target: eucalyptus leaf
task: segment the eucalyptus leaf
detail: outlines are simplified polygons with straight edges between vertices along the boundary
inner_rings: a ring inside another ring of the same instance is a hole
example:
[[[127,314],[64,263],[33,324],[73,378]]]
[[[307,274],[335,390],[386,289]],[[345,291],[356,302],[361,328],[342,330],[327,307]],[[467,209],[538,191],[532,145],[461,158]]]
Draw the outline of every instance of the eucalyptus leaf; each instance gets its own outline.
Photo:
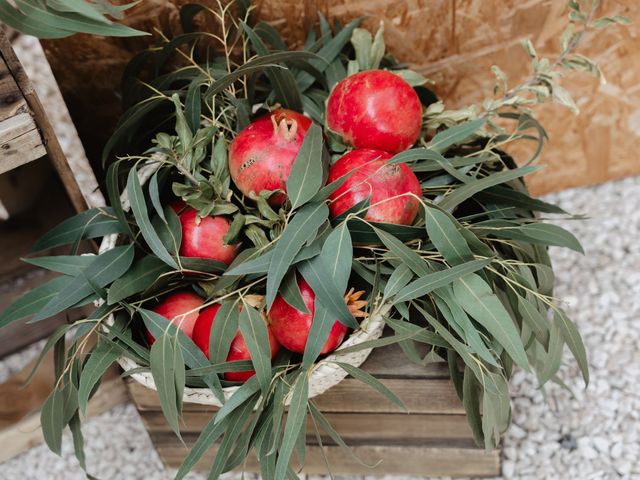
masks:
[[[303,142],[296,156],[290,173],[286,181],[287,194],[292,204],[292,209],[295,209],[303,205],[312,199],[323,185],[323,147],[322,130],[317,124],[312,124],[305,135]]]

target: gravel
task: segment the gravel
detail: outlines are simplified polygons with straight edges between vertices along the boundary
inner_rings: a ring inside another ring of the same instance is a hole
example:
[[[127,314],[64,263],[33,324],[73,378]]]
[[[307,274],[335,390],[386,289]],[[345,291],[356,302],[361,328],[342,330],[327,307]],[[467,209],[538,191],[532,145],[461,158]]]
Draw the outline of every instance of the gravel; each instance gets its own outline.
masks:
[[[553,385],[539,391],[532,375],[517,371],[512,379],[513,405],[513,424],[504,438],[503,461],[503,477],[526,480],[551,479],[640,479],[640,242],[636,241],[640,230],[640,178],[636,177],[592,187],[569,190],[545,197],[571,212],[589,214],[589,220],[557,222],[573,231],[584,244],[586,257],[561,249],[551,249],[557,276],[557,297],[561,299],[582,333],[589,353],[592,381],[585,391],[576,365],[567,357],[567,366],[563,368],[563,378],[574,394]],[[173,475],[164,469],[133,405],[124,405],[87,421],[84,427],[89,472],[99,478],[113,480],[168,479]],[[57,457],[44,446],[38,446],[0,465],[0,479],[80,479],[85,478],[73,456],[71,440],[67,434],[64,439],[62,457]],[[32,347],[23,352],[3,359],[0,363],[0,380],[30,360],[36,350]],[[410,480],[406,477],[334,477],[344,480]],[[73,140],[68,140],[63,148],[73,150]],[[320,480],[328,477],[309,476],[306,480]],[[240,474],[229,474],[226,479],[238,479]],[[257,479],[255,475],[244,475],[247,480]],[[192,475],[193,480],[206,477]]]

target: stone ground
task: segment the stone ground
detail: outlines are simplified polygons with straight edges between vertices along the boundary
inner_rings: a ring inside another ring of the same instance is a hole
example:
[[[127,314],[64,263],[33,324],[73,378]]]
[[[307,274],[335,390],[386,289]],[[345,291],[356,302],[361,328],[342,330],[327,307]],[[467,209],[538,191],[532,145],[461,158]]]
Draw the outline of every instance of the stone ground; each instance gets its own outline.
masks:
[[[588,214],[587,221],[560,222],[581,239],[588,255],[584,256],[558,249],[551,249],[557,274],[557,296],[564,301],[572,318],[577,321],[588,349],[592,380],[586,391],[574,363],[567,362],[563,378],[573,390],[573,396],[553,385],[544,392],[537,389],[534,377],[518,371],[512,380],[514,421],[504,440],[503,477],[509,479],[640,479],[640,243],[636,240],[640,229],[640,178],[630,178],[593,187],[569,190],[545,197],[571,212]],[[163,480],[172,478],[171,472],[165,471],[133,406],[127,404],[90,420],[84,425],[89,471],[98,478],[113,480]],[[69,480],[85,478],[73,456],[70,436],[65,436],[62,458],[54,455],[44,446],[35,447],[0,466],[0,479]],[[50,111],[61,111],[51,81],[31,41],[21,40],[18,51]],[[0,364],[0,381],[16,371],[37,353],[37,345],[3,360]],[[406,477],[335,477],[342,480],[410,480]],[[69,134],[63,145],[74,155],[82,155]],[[327,477],[308,476],[306,480],[320,480]],[[71,125],[63,123],[62,134]],[[246,479],[256,480],[253,475],[244,475]],[[239,473],[225,478],[240,478]],[[192,475],[193,480],[207,477]]]

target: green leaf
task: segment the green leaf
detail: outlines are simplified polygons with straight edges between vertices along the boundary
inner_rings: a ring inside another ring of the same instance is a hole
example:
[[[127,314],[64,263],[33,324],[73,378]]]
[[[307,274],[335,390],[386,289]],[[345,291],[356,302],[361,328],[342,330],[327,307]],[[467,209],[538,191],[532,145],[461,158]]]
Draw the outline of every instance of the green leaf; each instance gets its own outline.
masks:
[[[146,204],[140,183],[138,178],[136,169],[132,168],[128,176],[127,189],[132,211],[141,231],[142,235],[153,252],[158,257],[174,269],[178,269],[178,265],[168,252],[153,227],[149,218]]]
[[[564,311],[557,309],[554,313],[554,320],[559,327],[566,343],[576,360],[577,361],[586,385],[588,385],[590,379],[587,356],[585,348],[578,330],[571,320],[569,319]]]
[[[339,362],[332,362],[339,366],[354,378],[366,384],[386,397],[390,401],[404,410],[408,412],[407,408],[402,400],[380,381],[370,374],[359,368],[347,363]]]
[[[266,295],[267,311],[271,308],[281,282],[296,256],[305,243],[312,239],[321,225],[325,222],[329,214],[329,208],[323,203],[318,204],[306,204],[295,216],[283,231],[273,251],[272,259],[270,263],[267,278]]]
[[[322,129],[316,124],[312,124],[305,136],[302,144],[295,159],[289,175],[286,181],[287,194],[292,204],[292,209],[295,209],[303,205],[313,198],[323,185],[323,148]]]
[[[473,260],[474,256],[465,239],[460,232],[461,226],[445,212],[430,206],[425,207],[425,220],[426,228],[429,238],[436,248],[450,264],[457,265]]]
[[[309,313],[309,309],[307,308],[297,283],[297,278],[295,269],[292,269],[284,278],[280,288],[280,292],[287,304],[304,313]]]
[[[419,276],[423,276],[430,273],[432,270],[424,260],[413,250],[408,247],[394,236],[378,228],[374,228],[374,231],[383,243],[390,251],[392,253],[398,257],[400,261],[406,265]]]
[[[443,270],[427,274],[410,283],[399,291],[395,296],[394,303],[400,303],[422,297],[435,290],[448,285],[466,275],[482,269],[491,263],[492,259],[485,259],[483,260],[476,260],[459,265]]]
[[[320,354],[327,340],[335,322],[335,316],[320,302],[318,297],[315,298],[313,319],[305,347],[303,358],[303,369],[308,369],[316,360]]]
[[[111,208],[93,208],[67,219],[59,224],[36,241],[36,242],[30,251],[35,252],[55,247],[76,243],[84,239],[90,239],[104,236],[115,233],[126,233],[126,231],[117,219]]]
[[[54,389],[49,396],[43,405],[40,416],[41,427],[45,442],[51,451],[61,456],[62,431],[64,427],[63,418],[63,414],[64,404],[62,391],[58,389]]]
[[[100,342],[91,352],[88,359],[83,367],[78,390],[78,405],[81,413],[85,414],[89,398],[95,387],[109,367],[120,357],[120,352],[111,342]]]
[[[271,355],[268,330],[265,320],[262,316],[256,309],[243,302],[243,307],[239,319],[239,327],[249,351],[256,373],[262,391],[267,393],[271,379]]]
[[[119,182],[119,169],[122,161],[115,161],[108,167],[105,181],[109,202],[117,219],[128,236],[132,238],[134,237],[131,227],[128,222],[126,214],[121,203],[121,194]]]
[[[167,251],[172,255],[178,255],[182,241],[182,226],[179,217],[170,206],[164,208],[163,214],[164,220],[159,216],[155,217],[152,222],[152,226]],[[181,263],[183,267],[185,266]]]
[[[198,346],[177,327],[164,317],[150,310],[139,308],[139,312],[146,327],[154,338],[159,338],[164,335],[177,336],[177,340],[182,350],[182,355],[187,366],[194,369],[211,365],[210,363]],[[204,376],[203,380],[217,398],[224,403],[224,397],[220,381],[216,374]]]
[[[454,294],[461,307],[490,332],[509,354],[516,364],[525,369],[529,369],[529,363],[517,330],[513,320],[491,288],[480,276],[473,273],[456,280],[453,285]]]
[[[333,282],[332,277],[325,265],[318,256],[300,263],[298,269],[308,283],[315,294],[318,301],[334,316],[347,327],[357,329],[359,325],[348,308],[344,299],[344,291],[338,290],[338,286]]]
[[[285,63],[300,60],[318,59],[318,56],[314,53],[302,51],[288,51],[286,52],[278,52],[263,56],[256,57],[230,73],[215,81],[204,93],[203,98],[208,100],[214,95],[219,93],[237,80],[246,75],[265,69],[265,67],[275,67],[280,63]]]
[[[27,258],[23,259],[24,262],[55,272],[61,273],[65,275],[74,276],[78,275],[94,261],[96,257],[91,255],[60,255],[58,256],[41,257]]]
[[[486,118],[480,118],[447,129],[436,134],[431,141],[428,147],[439,152],[443,152],[449,147],[453,145],[459,144],[466,140],[479,130],[486,122]]]
[[[401,263],[394,271],[389,278],[385,287],[383,297],[385,300],[391,298],[410,282],[414,275],[414,274],[408,266],[403,263]]]
[[[73,416],[69,422],[69,428],[72,434],[75,455],[82,469],[86,472],[86,460],[84,450],[84,440],[83,435],[81,429],[81,424],[79,414],[76,412]]]
[[[206,452],[227,429],[229,425],[230,421],[220,422],[216,422],[215,415],[207,424],[202,431],[194,444],[188,452],[185,458],[179,468],[175,476],[176,480],[181,480],[191,471]]]
[[[237,301],[231,302],[224,302],[217,311],[211,328],[209,342],[209,356],[211,363],[215,364],[225,362],[229,352],[230,345],[238,330],[239,314]]]
[[[226,418],[234,411],[260,390],[260,386],[256,375],[246,381],[223,405],[218,412],[215,418],[216,423],[221,422]]]
[[[584,250],[575,236],[561,227],[551,224],[535,223],[531,223],[515,227],[505,227],[500,229],[496,235],[517,240],[521,240],[536,244],[547,245],[551,245],[569,248],[580,253],[584,254]]]
[[[34,314],[41,310],[48,302],[58,295],[61,289],[68,285],[73,279],[67,276],[59,276],[31,290],[15,301],[3,312],[0,315],[0,329],[16,321]]]
[[[308,377],[306,371],[302,371],[298,377],[294,386],[285,426],[282,444],[278,452],[278,456],[276,465],[275,478],[280,479],[285,478],[285,476],[294,447],[300,431],[303,427],[307,415],[308,399]]]
[[[170,267],[164,262],[155,256],[146,256],[135,262],[129,270],[119,278],[114,281],[108,291],[107,301],[110,306],[114,304],[146,290],[158,281],[159,277],[171,271]]]
[[[95,259],[81,274],[77,276],[63,288],[35,315],[32,321],[37,321],[48,318],[73,306],[94,292],[93,287],[102,288],[121,276],[130,268],[134,255],[134,246],[132,245],[117,247],[98,255]]]
[[[559,326],[556,322],[553,322],[549,331],[549,345],[547,354],[544,360],[544,365],[538,377],[539,384],[543,385],[552,378],[558,371],[561,365],[564,342],[563,334]]]
[[[462,398],[468,423],[471,428],[476,444],[481,447],[483,441],[482,421],[480,407],[479,384],[472,370],[466,365],[463,380],[463,394]]]
[[[160,170],[157,170],[152,176],[149,180],[149,195],[153,206],[156,212],[163,222],[167,223],[164,212],[161,202],[159,188],[158,173],[159,175]]]
[[[477,198],[484,203],[496,203],[502,205],[510,206],[538,212],[560,214],[568,214],[563,209],[555,205],[531,197],[527,194],[507,187],[500,186],[496,186],[478,193]]]
[[[176,375],[174,358],[175,354],[174,341],[169,334],[164,334],[155,340],[150,350],[150,363],[151,371],[157,390],[161,408],[167,422],[176,435],[181,438],[178,420],[179,414],[179,407],[177,399],[176,382]]]
[[[522,318],[534,334],[537,340],[545,347],[549,344],[550,326],[548,321],[542,313],[526,298],[518,296],[518,310]]]
[[[187,124],[191,132],[197,132],[200,127],[201,105],[201,90],[202,84],[198,82],[193,82],[189,87],[185,99],[185,108],[184,112]]]
[[[539,169],[541,167],[533,166],[529,166],[492,174],[481,179],[475,180],[457,188],[445,196],[437,205],[444,210],[449,211],[477,193],[488,188],[522,177]]]
[[[351,272],[351,266],[353,255],[353,248],[350,233],[347,225],[343,223],[334,229],[326,239],[321,252],[319,260],[323,263],[339,292],[344,292],[347,290],[348,282]]]

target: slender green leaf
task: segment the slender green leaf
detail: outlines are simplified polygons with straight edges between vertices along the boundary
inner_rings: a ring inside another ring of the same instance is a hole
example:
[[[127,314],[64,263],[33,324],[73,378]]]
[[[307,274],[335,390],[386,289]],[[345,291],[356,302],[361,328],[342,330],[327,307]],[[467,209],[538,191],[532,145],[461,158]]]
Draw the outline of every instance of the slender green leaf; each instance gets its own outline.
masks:
[[[278,452],[275,474],[275,478],[284,479],[296,441],[306,419],[308,403],[308,377],[306,371],[302,371],[298,377],[294,386],[285,426],[282,444]]]
[[[529,166],[492,174],[483,178],[471,182],[457,188],[443,198],[437,205],[444,210],[449,211],[472,196],[488,188],[522,177],[539,169],[541,167],[533,166]]]
[[[435,290],[450,284],[464,276],[482,269],[491,263],[492,259],[486,259],[482,260],[475,260],[443,270],[427,274],[410,283],[399,291],[395,296],[394,303],[399,303],[422,297]]]
[[[471,428],[475,441],[478,446],[482,446],[484,437],[482,429],[482,423],[480,405],[479,384],[472,370],[466,365],[463,380],[463,394],[462,398],[468,423]]]
[[[83,367],[78,390],[78,405],[81,413],[85,414],[89,398],[96,385],[110,366],[115,362],[120,355],[120,351],[111,343],[107,342],[100,342],[91,352],[88,359]]]
[[[64,404],[62,391],[58,389],[54,389],[43,405],[41,410],[40,419],[42,431],[45,442],[51,451],[59,455],[61,454],[62,432],[64,427],[63,420],[63,414]]]
[[[127,233],[116,217],[112,209],[108,208],[93,208],[65,220],[52,229],[39,239],[38,239],[30,251],[35,252],[59,246],[76,243],[83,239],[90,239],[116,233]]]
[[[154,229],[149,218],[146,204],[140,183],[138,178],[136,169],[132,168],[128,176],[127,189],[132,211],[140,228],[142,235],[153,252],[158,257],[173,268],[178,269],[178,266],[174,259],[169,253]]]
[[[280,293],[286,302],[291,306],[304,313],[310,313],[305,303],[299,288],[295,269],[291,269],[285,276],[280,287]]]
[[[516,364],[525,369],[529,369],[529,363],[517,330],[513,320],[489,285],[478,275],[471,273],[456,280],[453,285],[454,294],[461,307],[490,332],[509,354]]]
[[[312,124],[305,136],[302,144],[295,159],[289,175],[286,181],[287,194],[292,204],[292,209],[295,209],[303,205],[313,198],[323,185],[323,147],[322,130],[317,124]]]
[[[390,277],[384,289],[384,299],[389,299],[395,295],[410,282],[414,275],[410,268],[402,262],[394,271]]]
[[[326,267],[319,257],[314,258],[303,262],[298,267],[300,272],[311,287],[319,302],[333,315],[342,323],[348,327],[357,329],[359,325],[348,308],[344,299],[344,291],[339,291]]]
[[[157,390],[162,411],[167,422],[176,435],[180,437],[180,430],[178,421],[179,413],[179,406],[177,401],[176,380],[176,375],[174,357],[174,342],[171,336],[167,333],[157,338],[151,347],[150,352],[150,363],[151,371]]]
[[[108,291],[107,302],[111,305],[144,291],[158,281],[159,277],[171,271],[171,268],[161,260],[154,256],[146,256],[135,262],[129,270],[122,276],[114,281]]]
[[[4,327],[16,321],[34,314],[41,310],[48,302],[57,296],[59,292],[73,280],[70,276],[59,276],[31,290],[19,298],[0,314],[0,328]]]
[[[585,382],[588,385],[590,379],[587,356],[585,348],[582,339],[578,330],[571,320],[567,316],[565,312],[561,310],[555,310],[554,315],[554,321],[559,327],[566,343],[576,360],[578,364]]]
[[[269,387],[271,379],[271,356],[269,336],[265,320],[257,310],[244,302],[239,318],[239,327],[249,351],[262,391],[266,393]]]
[[[436,134],[431,141],[428,148],[441,152],[444,151],[449,147],[453,145],[459,144],[466,140],[479,130],[486,122],[486,119],[481,118],[448,128]]]
[[[425,220],[426,228],[429,238],[436,248],[451,265],[458,265],[473,260],[474,257],[464,237],[459,231],[462,227],[446,213],[434,207],[427,206],[425,210]]]
[[[271,308],[281,282],[296,256],[305,243],[312,239],[321,225],[325,222],[329,214],[329,210],[325,203],[319,204],[306,204],[293,218],[282,233],[273,251],[273,255],[269,267],[267,278],[266,297],[267,309]]]
[[[74,276],[78,275],[94,261],[96,257],[91,255],[60,255],[58,256],[41,257],[27,258],[23,259],[24,262],[55,272],[61,273],[65,275]]]
[[[97,256],[93,262],[79,275],[61,289],[55,297],[48,301],[46,305],[32,318],[34,322],[50,317],[73,306],[94,292],[93,286],[101,288],[123,275],[130,268],[134,255],[134,246],[131,244],[126,246],[116,247]]]

